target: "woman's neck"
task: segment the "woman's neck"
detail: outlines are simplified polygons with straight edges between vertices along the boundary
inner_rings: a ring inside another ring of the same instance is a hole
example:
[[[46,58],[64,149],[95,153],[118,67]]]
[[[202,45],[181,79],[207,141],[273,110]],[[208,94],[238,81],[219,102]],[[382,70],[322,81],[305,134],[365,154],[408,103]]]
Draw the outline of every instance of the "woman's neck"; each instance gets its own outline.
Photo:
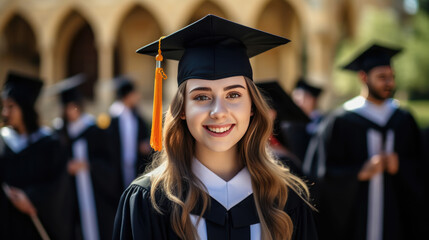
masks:
[[[216,152],[212,151],[204,146],[196,145],[195,157],[204,165],[214,173],[224,180],[227,181],[231,180],[240,170],[244,167],[242,162],[239,159],[236,146],[226,151],[222,152]]]

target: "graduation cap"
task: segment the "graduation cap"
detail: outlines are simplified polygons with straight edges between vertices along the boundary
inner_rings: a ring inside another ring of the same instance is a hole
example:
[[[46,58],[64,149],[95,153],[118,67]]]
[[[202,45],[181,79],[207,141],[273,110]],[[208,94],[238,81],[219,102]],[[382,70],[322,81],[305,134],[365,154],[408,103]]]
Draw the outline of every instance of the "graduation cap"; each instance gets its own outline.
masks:
[[[212,15],[207,16],[167,36],[160,41],[156,41],[137,50],[138,53],[156,56],[160,45],[162,52],[162,56],[167,59],[180,60],[178,74],[178,86],[184,81],[191,78],[210,80],[214,80],[234,76],[242,75],[253,79],[249,58],[250,58],[277,46],[288,43],[290,40],[252,28]]]
[[[133,82],[132,81],[132,80],[125,76],[120,76],[115,78],[114,79],[114,84],[116,91],[116,95],[117,99],[121,99],[126,96],[131,92],[135,90],[135,87]]]
[[[306,123],[311,122],[307,115],[303,112],[301,108],[297,106],[288,94],[282,88],[277,81],[270,81],[268,82],[260,82],[255,84],[259,87],[270,107],[277,111],[277,118],[282,121],[297,122],[301,122]]]
[[[295,87],[295,89],[301,89],[309,93],[314,97],[317,98],[320,94],[322,91],[322,89],[318,87],[312,85],[308,83],[303,79],[301,78],[297,83]]]
[[[84,98],[79,90],[79,88],[86,80],[86,75],[82,73],[80,73],[65,79],[58,83],[50,87],[46,90],[46,94],[49,95],[54,95],[58,94],[60,95],[61,103],[64,105],[71,102],[79,102]]]
[[[391,58],[403,49],[399,49],[391,48],[377,44],[373,44],[359,55],[352,61],[348,64],[343,67],[343,69],[354,71],[360,71],[362,70],[366,72],[370,71],[373,68],[379,66],[391,66]]]
[[[40,93],[43,84],[42,80],[37,78],[24,75],[14,72],[9,72],[3,87],[2,98],[11,98],[15,100],[20,107],[34,107],[36,101]]]
[[[152,127],[151,146],[157,151],[161,150],[162,99],[162,79],[167,78],[161,67],[161,62],[163,58],[175,60],[179,60],[177,81],[179,85],[188,79],[194,79],[215,80],[235,76],[243,76],[253,79],[252,68],[248,59],[277,46],[288,43],[290,40],[236,23],[213,15],[207,15],[207,16],[173,33],[137,50],[137,53],[156,56],[157,64],[155,75],[154,105]]]

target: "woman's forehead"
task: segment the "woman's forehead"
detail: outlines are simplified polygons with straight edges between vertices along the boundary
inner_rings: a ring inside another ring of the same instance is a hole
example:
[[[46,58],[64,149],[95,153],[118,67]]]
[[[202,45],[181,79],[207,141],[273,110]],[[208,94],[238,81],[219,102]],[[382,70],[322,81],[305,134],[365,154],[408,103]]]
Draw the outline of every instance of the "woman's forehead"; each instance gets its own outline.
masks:
[[[196,89],[203,89],[209,90],[220,89],[224,89],[236,85],[237,87],[241,86],[245,89],[247,89],[246,86],[246,82],[244,77],[242,76],[234,76],[232,77],[224,78],[213,81],[214,80],[194,79],[188,79],[186,83],[186,89],[188,93]]]

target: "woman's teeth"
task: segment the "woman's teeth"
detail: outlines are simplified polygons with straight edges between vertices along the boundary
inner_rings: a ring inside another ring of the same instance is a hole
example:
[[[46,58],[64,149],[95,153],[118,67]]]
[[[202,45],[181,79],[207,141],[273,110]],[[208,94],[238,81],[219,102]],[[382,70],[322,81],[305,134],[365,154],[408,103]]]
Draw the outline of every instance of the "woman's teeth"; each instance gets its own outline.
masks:
[[[207,128],[212,132],[218,133],[222,133],[227,131],[231,128],[232,124],[231,126],[218,128],[208,127]]]

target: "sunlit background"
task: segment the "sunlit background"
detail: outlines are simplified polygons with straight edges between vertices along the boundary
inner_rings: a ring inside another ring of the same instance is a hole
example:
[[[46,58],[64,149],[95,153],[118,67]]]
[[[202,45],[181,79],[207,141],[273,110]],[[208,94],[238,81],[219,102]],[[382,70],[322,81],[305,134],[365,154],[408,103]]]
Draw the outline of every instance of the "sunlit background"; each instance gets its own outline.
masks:
[[[44,80],[47,88],[69,76],[83,72],[87,74],[88,80],[82,89],[87,99],[87,110],[96,115],[106,111],[113,100],[112,78],[119,75],[127,75],[135,80],[143,96],[140,111],[150,120],[155,60],[151,57],[136,54],[135,50],[165,35],[169,34],[210,13],[291,39],[291,43],[270,51],[252,59],[255,81],[277,79],[289,93],[300,76],[304,76],[311,82],[324,88],[321,104],[322,110],[329,111],[348,99],[359,93],[359,83],[355,74],[342,71],[340,67],[371,42],[375,40],[405,49],[394,61],[398,86],[396,97],[414,113],[421,127],[429,126],[429,0],[213,0],[209,1],[203,0],[0,0],[0,78],[2,82],[10,69],[38,76]],[[50,121],[59,114],[59,107],[55,95],[43,94],[38,104],[43,122],[49,125]],[[164,101],[167,105],[176,88],[177,62],[167,61],[164,66],[169,77],[164,84]]]

